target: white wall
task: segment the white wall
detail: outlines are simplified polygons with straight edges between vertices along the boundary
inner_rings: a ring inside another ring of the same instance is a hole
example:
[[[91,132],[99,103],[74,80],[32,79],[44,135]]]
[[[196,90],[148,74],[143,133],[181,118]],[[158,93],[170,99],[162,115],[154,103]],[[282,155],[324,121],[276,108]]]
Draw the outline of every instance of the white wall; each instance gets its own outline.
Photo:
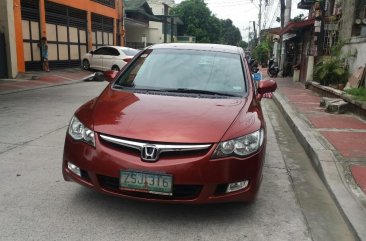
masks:
[[[362,66],[366,67],[366,38],[357,37],[353,37],[350,42],[350,43],[344,46],[342,50],[344,54],[348,56],[351,55],[356,55],[354,56],[348,57],[348,59],[349,69],[351,74],[355,72],[358,68]],[[366,87],[366,82],[365,85]]]
[[[163,24],[160,22],[156,22],[150,21],[149,24],[149,29],[148,42],[151,43],[163,43],[164,41],[164,36],[162,31],[163,27]],[[151,7],[154,14],[155,15],[164,15],[164,5],[157,0],[153,1],[149,0],[148,2],[150,7]]]

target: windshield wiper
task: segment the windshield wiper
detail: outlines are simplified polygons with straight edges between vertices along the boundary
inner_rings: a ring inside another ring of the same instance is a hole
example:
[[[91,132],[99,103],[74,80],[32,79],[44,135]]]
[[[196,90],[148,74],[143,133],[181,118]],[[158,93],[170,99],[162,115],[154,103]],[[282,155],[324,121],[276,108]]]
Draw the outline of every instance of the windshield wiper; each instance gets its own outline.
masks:
[[[196,94],[213,95],[225,96],[236,97],[240,97],[239,95],[231,94],[232,93],[220,92],[215,91],[201,90],[194,89],[182,88],[179,88],[175,89],[162,89],[162,91],[178,93],[189,93]]]

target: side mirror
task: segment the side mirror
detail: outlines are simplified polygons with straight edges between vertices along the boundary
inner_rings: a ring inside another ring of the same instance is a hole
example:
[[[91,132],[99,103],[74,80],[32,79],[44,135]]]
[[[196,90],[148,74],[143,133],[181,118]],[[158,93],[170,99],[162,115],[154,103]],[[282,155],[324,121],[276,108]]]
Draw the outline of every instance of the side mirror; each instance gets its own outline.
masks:
[[[257,99],[260,100],[261,100],[264,94],[274,92],[277,88],[277,83],[273,80],[261,80],[263,81],[259,81],[258,86],[258,94]]]
[[[94,53],[93,49],[92,51],[88,52],[93,55]]]
[[[105,80],[109,82],[113,81],[115,77],[116,77],[119,72],[117,71],[111,70],[107,70],[109,71],[105,71],[104,74]]]

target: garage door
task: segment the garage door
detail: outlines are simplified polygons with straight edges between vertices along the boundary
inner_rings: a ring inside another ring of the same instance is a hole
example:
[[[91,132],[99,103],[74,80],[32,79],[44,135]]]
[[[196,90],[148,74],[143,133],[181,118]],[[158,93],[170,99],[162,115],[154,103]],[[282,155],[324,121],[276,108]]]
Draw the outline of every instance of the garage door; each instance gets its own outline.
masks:
[[[24,57],[26,70],[41,70],[42,68],[40,53],[40,48],[39,50],[38,44],[40,40],[39,7],[39,2],[35,0],[33,1],[25,0],[21,0],[22,29],[23,37]]]
[[[114,38],[113,31],[113,18],[106,17],[98,14],[92,13],[91,17],[92,21],[92,41],[93,49],[96,49],[97,47],[109,45],[113,45],[114,41],[113,36]]]
[[[48,51],[50,67],[55,68],[76,67],[80,66],[82,56],[87,52],[87,13],[84,11],[48,1],[47,0],[45,5],[46,15],[46,27],[48,43]]]

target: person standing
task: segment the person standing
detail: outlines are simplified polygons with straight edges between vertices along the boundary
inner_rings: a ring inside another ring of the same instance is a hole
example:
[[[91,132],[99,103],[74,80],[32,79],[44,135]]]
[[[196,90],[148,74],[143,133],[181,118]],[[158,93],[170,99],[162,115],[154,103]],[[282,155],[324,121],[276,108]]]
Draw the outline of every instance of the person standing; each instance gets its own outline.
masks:
[[[40,48],[41,48],[42,65],[42,69],[47,72],[51,71],[50,70],[49,68],[48,57],[48,50],[47,39],[46,37],[42,37],[41,40]]]

